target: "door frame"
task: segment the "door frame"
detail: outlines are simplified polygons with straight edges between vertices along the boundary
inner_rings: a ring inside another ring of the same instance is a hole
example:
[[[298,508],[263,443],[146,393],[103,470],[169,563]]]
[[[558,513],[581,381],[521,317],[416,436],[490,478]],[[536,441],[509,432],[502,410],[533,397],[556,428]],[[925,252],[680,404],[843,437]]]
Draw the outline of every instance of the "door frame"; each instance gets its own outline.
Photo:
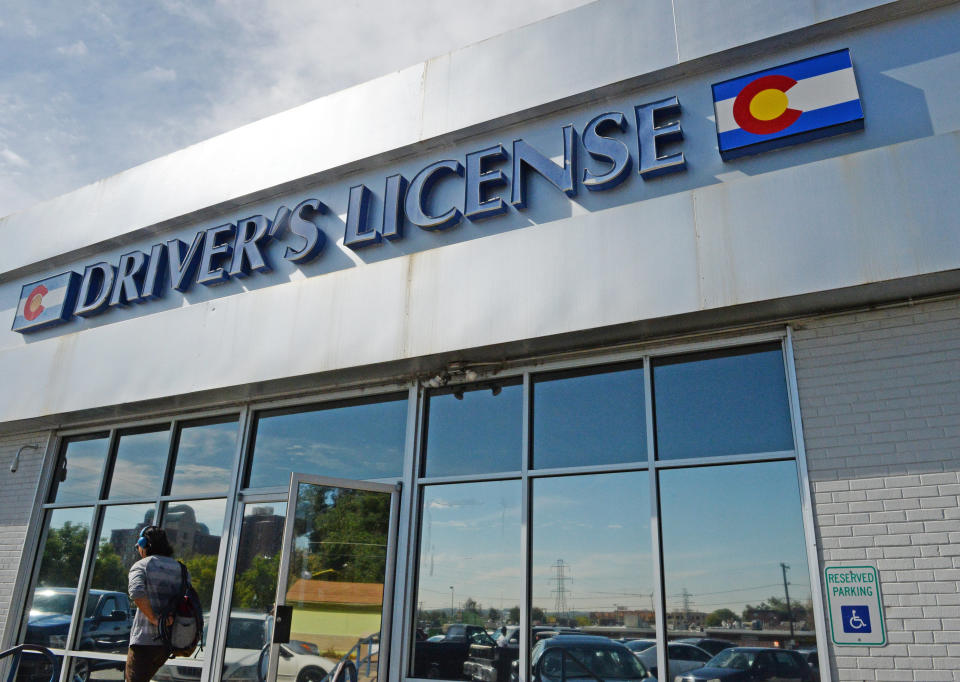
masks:
[[[392,624],[394,588],[397,559],[397,541],[401,484],[397,482],[392,484],[314,475],[296,472],[291,472],[288,489],[287,506],[278,572],[275,606],[285,605],[291,558],[294,527],[299,486],[303,484],[377,492],[390,494],[390,508],[380,632],[377,667],[377,680],[387,679],[390,650],[389,646]],[[276,682],[279,659],[279,643],[274,643],[271,635],[269,661],[266,682]]]

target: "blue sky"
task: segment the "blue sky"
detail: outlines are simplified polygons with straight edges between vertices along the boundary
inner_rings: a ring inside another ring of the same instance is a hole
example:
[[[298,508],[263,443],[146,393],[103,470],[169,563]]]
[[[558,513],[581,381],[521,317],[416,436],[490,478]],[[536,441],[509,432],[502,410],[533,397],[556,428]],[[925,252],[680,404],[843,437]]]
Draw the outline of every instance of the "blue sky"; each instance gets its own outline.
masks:
[[[46,0],[42,2],[0,0],[0,185],[0,217],[236,127],[336,91],[583,4],[589,0],[486,0],[482,3],[465,0],[316,0],[312,2],[268,0]]]

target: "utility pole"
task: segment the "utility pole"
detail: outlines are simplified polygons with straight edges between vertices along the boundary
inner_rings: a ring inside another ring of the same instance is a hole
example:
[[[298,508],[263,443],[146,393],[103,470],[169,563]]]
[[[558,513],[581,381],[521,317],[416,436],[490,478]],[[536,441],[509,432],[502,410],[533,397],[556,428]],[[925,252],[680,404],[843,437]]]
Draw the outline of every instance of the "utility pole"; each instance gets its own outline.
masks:
[[[450,585],[449,588],[451,592],[451,622],[455,620],[454,594],[454,586]]]
[[[784,587],[786,599],[786,603],[788,614],[790,632],[791,646],[794,639],[794,628],[793,617],[788,588],[787,571],[790,567],[785,563],[781,562],[780,565],[782,569]]]

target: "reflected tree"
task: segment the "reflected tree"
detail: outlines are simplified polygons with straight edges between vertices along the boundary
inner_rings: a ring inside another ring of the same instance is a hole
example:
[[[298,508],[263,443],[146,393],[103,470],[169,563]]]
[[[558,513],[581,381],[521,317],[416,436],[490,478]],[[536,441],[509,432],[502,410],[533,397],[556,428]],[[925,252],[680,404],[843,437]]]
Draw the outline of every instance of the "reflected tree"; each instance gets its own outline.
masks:
[[[249,567],[236,578],[233,599],[234,607],[265,611],[269,611],[275,600],[280,555],[272,556],[257,556],[253,558]]]
[[[714,611],[707,615],[705,621],[705,625],[709,627],[716,627],[721,625],[726,621],[734,621],[738,619],[737,615],[731,610],[727,608],[723,608]]]
[[[126,592],[128,587],[128,567],[124,565],[123,559],[116,551],[112,543],[105,540],[100,542],[96,561],[94,569],[92,587],[97,589]]]
[[[191,582],[197,593],[204,608],[210,608],[218,560],[217,555],[196,555],[183,561],[189,572]]]
[[[67,520],[60,528],[53,528],[49,530],[42,560],[40,572],[38,579],[38,586],[46,587],[61,586],[76,586],[78,579],[78,572],[81,565],[89,530],[89,526],[85,524],[75,524]]]

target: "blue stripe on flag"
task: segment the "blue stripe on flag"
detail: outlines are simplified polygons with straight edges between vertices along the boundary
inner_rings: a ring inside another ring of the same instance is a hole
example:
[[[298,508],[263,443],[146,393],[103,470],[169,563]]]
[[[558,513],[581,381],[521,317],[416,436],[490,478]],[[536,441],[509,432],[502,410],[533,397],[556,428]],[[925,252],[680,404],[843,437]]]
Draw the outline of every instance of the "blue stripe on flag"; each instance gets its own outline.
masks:
[[[852,100],[846,102],[803,113],[794,124],[779,132],[768,135],[757,135],[738,128],[718,134],[720,152],[794,135],[818,129],[846,123],[863,118],[863,113],[860,100]]]
[[[852,67],[848,48],[838,51],[776,67],[712,85],[713,95],[713,101],[719,101],[736,97],[745,86],[759,77],[772,74],[785,75],[796,80],[800,80]]]

